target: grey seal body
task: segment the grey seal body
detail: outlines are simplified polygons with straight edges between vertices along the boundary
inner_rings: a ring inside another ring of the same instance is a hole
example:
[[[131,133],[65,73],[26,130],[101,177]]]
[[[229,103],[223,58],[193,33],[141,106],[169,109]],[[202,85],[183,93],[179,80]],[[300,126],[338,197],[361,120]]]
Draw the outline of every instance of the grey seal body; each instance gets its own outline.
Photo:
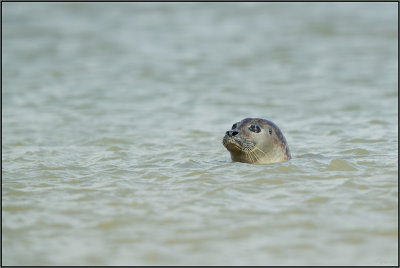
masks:
[[[291,159],[291,154],[285,138],[281,131],[276,124],[269,120],[258,118],[246,118],[236,123],[227,131],[223,139],[223,144],[230,153],[233,161],[256,164],[262,164],[282,162],[287,161]]]

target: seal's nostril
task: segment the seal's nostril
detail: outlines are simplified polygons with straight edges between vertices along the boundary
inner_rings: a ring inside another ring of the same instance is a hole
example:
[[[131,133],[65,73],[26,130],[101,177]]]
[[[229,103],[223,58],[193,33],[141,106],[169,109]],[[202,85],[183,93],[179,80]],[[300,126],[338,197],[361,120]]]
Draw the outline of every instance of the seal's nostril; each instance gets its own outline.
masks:
[[[236,136],[239,132],[239,131],[234,130],[230,130],[226,132],[226,135],[232,137],[232,136]]]

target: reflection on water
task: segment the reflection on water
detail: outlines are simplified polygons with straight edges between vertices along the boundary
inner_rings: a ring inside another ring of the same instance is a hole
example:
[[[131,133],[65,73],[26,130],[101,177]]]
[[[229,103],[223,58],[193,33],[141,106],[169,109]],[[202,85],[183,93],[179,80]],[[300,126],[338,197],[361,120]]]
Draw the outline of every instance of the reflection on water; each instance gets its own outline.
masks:
[[[3,3],[2,96],[2,253],[4,265],[395,265],[398,261],[398,99],[397,4],[391,3]],[[223,134],[234,122],[246,117],[263,117],[276,122],[284,133],[294,158],[289,162],[267,165],[232,163],[222,143]]]

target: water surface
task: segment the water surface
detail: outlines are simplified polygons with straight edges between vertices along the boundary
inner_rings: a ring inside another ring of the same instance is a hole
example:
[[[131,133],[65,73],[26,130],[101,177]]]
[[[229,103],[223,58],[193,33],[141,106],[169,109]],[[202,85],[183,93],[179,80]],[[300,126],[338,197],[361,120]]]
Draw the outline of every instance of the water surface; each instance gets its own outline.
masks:
[[[2,265],[398,265],[398,16],[396,3],[2,3]],[[252,165],[232,162],[221,142],[225,131],[244,117],[262,117],[274,121],[286,136],[293,158],[290,162],[266,165]]]

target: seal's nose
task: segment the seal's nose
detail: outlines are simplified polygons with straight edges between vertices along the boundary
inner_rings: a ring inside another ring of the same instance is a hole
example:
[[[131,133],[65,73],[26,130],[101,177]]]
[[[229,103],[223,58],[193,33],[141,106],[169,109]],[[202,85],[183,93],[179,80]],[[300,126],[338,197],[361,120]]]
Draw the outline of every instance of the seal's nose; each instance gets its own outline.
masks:
[[[236,136],[239,132],[235,130],[229,130],[231,131],[227,131],[226,134],[227,135],[231,137],[234,136]]]

